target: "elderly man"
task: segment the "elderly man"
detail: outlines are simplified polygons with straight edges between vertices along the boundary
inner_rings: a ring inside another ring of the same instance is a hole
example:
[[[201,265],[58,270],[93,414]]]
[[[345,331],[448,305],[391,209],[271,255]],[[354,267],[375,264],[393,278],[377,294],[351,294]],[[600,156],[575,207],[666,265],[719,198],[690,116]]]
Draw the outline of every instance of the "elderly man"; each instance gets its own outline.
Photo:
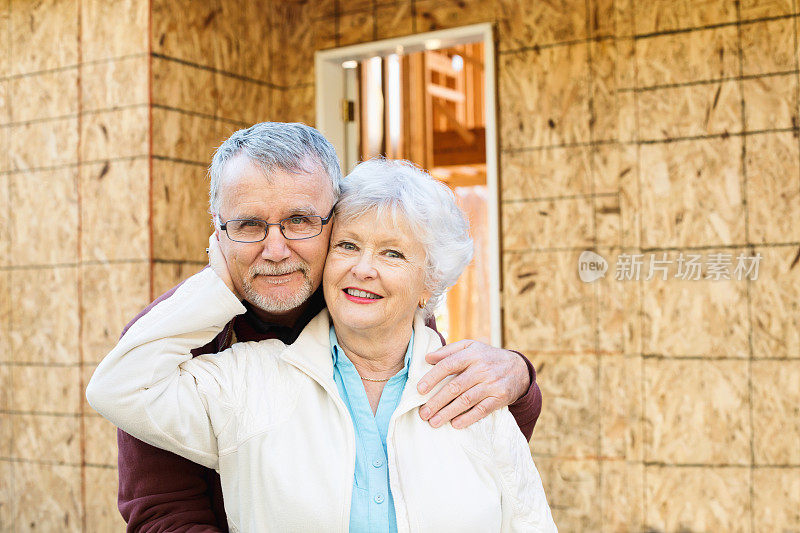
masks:
[[[220,352],[234,342],[276,338],[291,344],[306,324],[324,307],[320,285],[329,243],[331,214],[338,195],[341,172],[334,149],[317,130],[301,124],[262,123],[235,133],[218,148],[210,169],[210,210],[214,221],[215,233],[237,292],[244,295],[247,312],[234,318],[213,341],[194,354]],[[166,451],[157,449],[119,430],[119,508],[131,531],[227,531],[219,477],[215,472]],[[507,404],[525,436],[529,439],[542,405],[532,366],[522,355],[471,341],[462,341],[447,345],[426,357],[435,366],[419,381],[420,392],[425,393],[448,375],[456,375],[450,383],[420,409],[420,416],[436,428],[450,421],[455,428],[465,427]],[[229,224],[262,226],[266,237],[257,242],[238,242],[227,236]],[[291,231],[291,218],[301,216],[316,220],[316,231],[299,235]],[[174,292],[174,288],[158,298],[125,328]]]

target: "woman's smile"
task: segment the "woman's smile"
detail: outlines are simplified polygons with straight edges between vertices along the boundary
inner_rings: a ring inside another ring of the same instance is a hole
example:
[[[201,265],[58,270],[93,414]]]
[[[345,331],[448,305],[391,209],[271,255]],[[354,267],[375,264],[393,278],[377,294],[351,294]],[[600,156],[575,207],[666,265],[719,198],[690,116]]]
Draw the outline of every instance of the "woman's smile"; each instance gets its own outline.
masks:
[[[352,287],[344,288],[343,290],[347,299],[353,302],[363,304],[373,303],[383,298],[383,297],[373,292]]]

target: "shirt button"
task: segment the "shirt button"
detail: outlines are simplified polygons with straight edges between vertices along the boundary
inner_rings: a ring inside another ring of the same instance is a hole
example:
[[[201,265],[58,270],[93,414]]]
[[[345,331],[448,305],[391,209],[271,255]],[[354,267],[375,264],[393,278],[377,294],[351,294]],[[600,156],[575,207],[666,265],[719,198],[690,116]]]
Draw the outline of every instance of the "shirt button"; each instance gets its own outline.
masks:
[[[372,464],[374,468],[379,468],[383,465],[383,461],[379,458],[378,458],[374,460]]]
[[[374,496],[374,500],[377,504],[381,504],[384,500],[384,496],[381,494],[379,493]]]

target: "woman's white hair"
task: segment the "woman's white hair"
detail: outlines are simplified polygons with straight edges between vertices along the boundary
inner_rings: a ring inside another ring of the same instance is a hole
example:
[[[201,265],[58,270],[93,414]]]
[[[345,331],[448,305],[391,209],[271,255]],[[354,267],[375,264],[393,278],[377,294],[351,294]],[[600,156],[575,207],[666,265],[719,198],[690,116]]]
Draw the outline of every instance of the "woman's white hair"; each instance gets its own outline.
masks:
[[[473,256],[473,242],[469,235],[469,224],[462,210],[457,206],[454,194],[447,186],[431,177],[428,173],[408,161],[377,158],[360,163],[341,181],[341,193],[335,208],[336,217],[346,220],[377,211],[379,216],[389,218],[400,230],[405,226],[423,246],[426,255],[425,274],[425,285],[432,295],[422,312],[426,318],[432,315],[447,289],[454,284]]]

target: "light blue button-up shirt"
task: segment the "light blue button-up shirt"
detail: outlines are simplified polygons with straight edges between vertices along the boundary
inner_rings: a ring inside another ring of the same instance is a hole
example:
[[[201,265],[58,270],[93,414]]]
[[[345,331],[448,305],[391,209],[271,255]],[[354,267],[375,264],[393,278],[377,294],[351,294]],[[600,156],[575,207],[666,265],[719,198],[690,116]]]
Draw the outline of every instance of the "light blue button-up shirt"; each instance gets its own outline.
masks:
[[[397,529],[394,505],[389,483],[388,459],[386,442],[389,422],[398,405],[408,377],[408,368],[413,346],[413,331],[405,356],[405,365],[403,369],[387,381],[382,392],[377,411],[373,414],[360,375],[339,345],[333,326],[330,327],[330,341],[334,366],[334,379],[341,397],[349,411],[354,425],[356,450],[355,469],[350,515],[350,533],[363,532],[368,533],[385,532],[396,533]]]

